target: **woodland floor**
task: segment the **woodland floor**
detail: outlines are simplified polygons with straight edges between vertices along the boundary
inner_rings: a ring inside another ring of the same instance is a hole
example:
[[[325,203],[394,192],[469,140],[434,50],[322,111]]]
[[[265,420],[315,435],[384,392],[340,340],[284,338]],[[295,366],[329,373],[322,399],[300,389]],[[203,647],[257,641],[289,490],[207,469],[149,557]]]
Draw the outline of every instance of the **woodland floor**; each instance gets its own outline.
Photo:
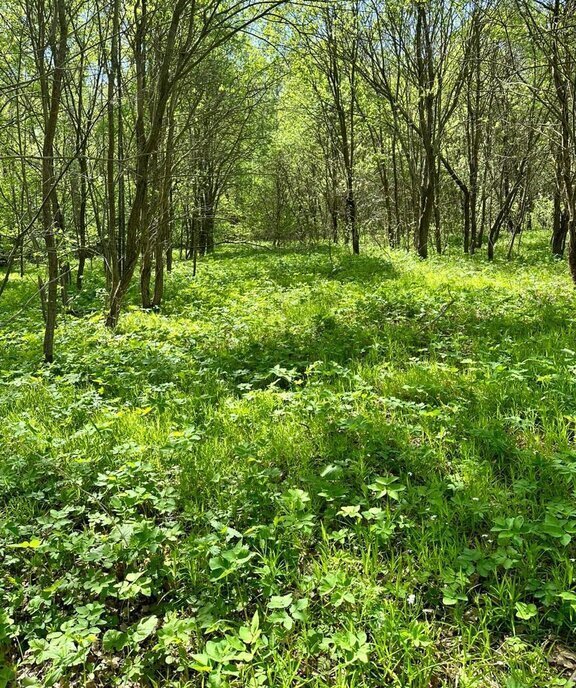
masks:
[[[373,249],[356,259],[341,250],[269,251],[234,246],[200,262],[196,279],[189,263],[178,263],[168,281],[163,313],[144,313],[134,303],[113,335],[102,326],[103,292],[95,267],[57,334],[57,362],[51,367],[40,366],[42,320],[34,294],[34,276],[12,281],[0,304],[0,685],[22,685],[123,686],[415,687],[566,687],[575,669],[576,559],[576,299],[566,268],[535,248],[513,263],[445,256],[422,262],[404,253]]]

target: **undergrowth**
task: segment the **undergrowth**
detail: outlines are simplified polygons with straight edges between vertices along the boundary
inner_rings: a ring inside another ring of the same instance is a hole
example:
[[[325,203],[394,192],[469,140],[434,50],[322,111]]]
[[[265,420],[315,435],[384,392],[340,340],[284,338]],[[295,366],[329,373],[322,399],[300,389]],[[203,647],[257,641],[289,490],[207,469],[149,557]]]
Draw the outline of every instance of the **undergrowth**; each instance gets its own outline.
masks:
[[[202,262],[194,279],[190,264],[178,263],[168,282],[163,312],[143,312],[133,303],[114,334],[102,325],[103,294],[95,270],[58,329],[56,364],[40,366],[41,319],[31,278],[12,282],[0,303],[0,563],[0,685],[114,686],[425,687],[451,686],[520,688],[570,685],[576,658],[567,648],[574,643],[576,530],[576,301],[563,265],[543,259],[491,264],[445,256],[424,263],[401,252],[372,251],[355,259],[338,250],[298,252],[229,248]]]

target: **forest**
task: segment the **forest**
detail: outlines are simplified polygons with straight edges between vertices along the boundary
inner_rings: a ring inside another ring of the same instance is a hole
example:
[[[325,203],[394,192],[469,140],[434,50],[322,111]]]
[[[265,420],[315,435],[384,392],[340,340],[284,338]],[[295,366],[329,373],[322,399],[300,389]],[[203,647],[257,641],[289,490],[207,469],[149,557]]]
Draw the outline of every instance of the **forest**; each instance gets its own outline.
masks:
[[[576,685],[576,0],[3,0],[0,4],[0,687],[349,688],[541,688]]]

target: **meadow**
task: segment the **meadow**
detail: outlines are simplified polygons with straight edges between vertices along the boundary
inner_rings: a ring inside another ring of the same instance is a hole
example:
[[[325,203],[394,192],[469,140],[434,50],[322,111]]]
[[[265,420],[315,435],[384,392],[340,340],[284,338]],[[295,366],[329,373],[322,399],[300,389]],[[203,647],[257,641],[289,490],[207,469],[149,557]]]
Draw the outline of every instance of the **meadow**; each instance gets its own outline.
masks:
[[[0,686],[144,686],[396,688],[535,688],[576,685],[574,644],[576,531],[576,297],[565,266],[533,248],[513,262],[442,256],[423,262],[414,255],[372,247],[359,257],[340,249],[288,250],[229,245],[202,261],[194,278],[191,263],[177,262],[167,282],[162,312],[143,312],[133,301],[114,332],[103,326],[104,293],[97,269],[87,271],[85,287],[57,328],[55,364],[40,363],[42,325],[33,276],[11,280],[0,308]]]

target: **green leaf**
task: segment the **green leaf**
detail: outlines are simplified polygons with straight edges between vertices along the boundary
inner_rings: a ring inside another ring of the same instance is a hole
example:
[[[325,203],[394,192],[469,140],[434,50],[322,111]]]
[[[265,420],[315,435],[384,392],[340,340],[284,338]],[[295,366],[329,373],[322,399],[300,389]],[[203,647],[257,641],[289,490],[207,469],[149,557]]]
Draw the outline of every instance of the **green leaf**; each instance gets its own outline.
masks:
[[[293,618],[302,622],[306,621],[307,616],[306,611],[309,605],[309,600],[306,598],[301,598],[291,605],[290,612]]]
[[[252,619],[250,626],[242,626],[239,630],[238,634],[241,640],[246,644],[251,644],[257,641],[261,634],[259,626],[259,618],[258,611],[256,611]]]
[[[6,688],[11,685],[13,685],[12,683],[16,677],[15,671],[9,666],[0,667],[0,688]]]
[[[384,476],[376,478],[374,482],[367,487],[376,494],[376,497],[380,499],[386,496],[390,497],[391,499],[398,500],[400,492],[405,490],[407,488],[394,476]]]
[[[288,607],[292,604],[293,597],[291,593],[284,596],[272,596],[270,600],[267,605],[269,609],[284,609]]]
[[[132,632],[132,639],[137,644],[141,643],[153,633],[158,623],[158,617],[153,615],[145,619],[141,620],[137,625]]]
[[[291,630],[293,628],[294,622],[292,618],[287,611],[283,610],[278,610],[270,615],[268,618],[269,621],[274,624],[280,624],[284,626],[287,630]]]
[[[102,646],[105,651],[120,651],[126,647],[130,641],[127,633],[111,629],[106,631],[102,639]]]
[[[516,611],[516,617],[523,620],[528,620],[536,616],[538,612],[537,608],[534,604],[530,603],[517,602],[515,605]]]
[[[36,549],[43,545],[43,541],[37,538],[33,538],[33,539],[29,541],[25,541],[20,543],[7,545],[11,548],[24,549]]]
[[[360,511],[361,507],[358,505],[351,505],[347,506],[343,506],[338,512],[338,515],[341,515],[345,517],[354,518],[357,520],[361,519]]]

